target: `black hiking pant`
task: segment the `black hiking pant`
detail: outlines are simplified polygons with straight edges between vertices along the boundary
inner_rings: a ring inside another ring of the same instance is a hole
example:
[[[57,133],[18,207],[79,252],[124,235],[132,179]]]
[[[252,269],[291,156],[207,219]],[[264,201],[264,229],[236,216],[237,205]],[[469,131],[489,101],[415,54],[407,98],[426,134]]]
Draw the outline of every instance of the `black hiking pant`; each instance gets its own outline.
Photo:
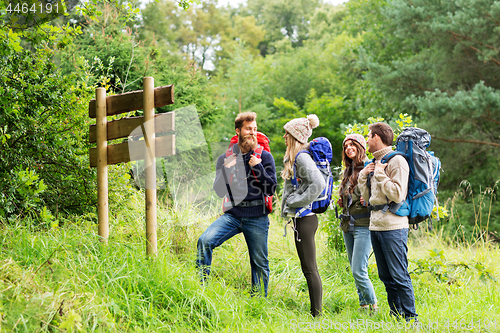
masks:
[[[318,228],[318,219],[316,215],[313,215],[295,219],[295,243],[297,251],[301,264],[302,271],[306,279],[308,287],[311,306],[311,313],[313,317],[320,315],[322,310],[322,284],[316,261],[316,257],[315,234]]]

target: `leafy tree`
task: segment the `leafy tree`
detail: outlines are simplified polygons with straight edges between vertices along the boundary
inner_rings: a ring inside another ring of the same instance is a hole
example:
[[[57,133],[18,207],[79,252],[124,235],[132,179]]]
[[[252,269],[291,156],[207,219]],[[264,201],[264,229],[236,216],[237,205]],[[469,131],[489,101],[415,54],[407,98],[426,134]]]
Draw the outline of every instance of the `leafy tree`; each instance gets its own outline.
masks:
[[[258,24],[263,26],[266,33],[265,41],[260,46],[260,51],[263,56],[275,52],[276,47],[275,43],[285,39],[289,41],[293,47],[299,47],[303,45],[305,40],[308,39],[308,34],[310,27],[310,18],[319,4],[319,0],[300,0],[296,1],[280,0],[248,0],[246,10],[248,15],[254,16],[257,20]]]
[[[259,129],[266,133],[271,140],[273,152],[277,161],[281,160],[285,147],[282,137],[284,124],[292,118],[303,117],[310,113],[316,113],[320,119],[320,127],[315,130],[315,136],[327,136],[332,141],[334,148],[334,163],[340,164],[340,152],[342,139],[341,130],[343,124],[361,120],[358,116],[359,92],[364,90],[356,89],[361,75],[355,65],[358,57],[356,51],[362,39],[358,37],[351,37],[346,34],[334,34],[342,16],[336,11],[330,11],[323,8],[324,19],[328,20],[321,29],[326,29],[325,35],[306,41],[302,47],[284,47],[278,52],[263,57],[256,57],[240,49],[228,63],[228,69],[225,77],[216,77],[215,81],[219,87],[219,96],[223,98],[226,108],[222,123],[224,124],[225,133],[232,133],[232,120],[237,112],[250,110],[259,113]],[[322,17],[319,13],[314,19],[320,28]]]
[[[187,20],[185,11],[179,8],[174,1],[152,1],[147,4],[141,12],[142,20],[137,24],[140,24],[139,33],[139,39],[146,42],[150,42],[154,41],[159,47],[174,53],[178,52],[181,45],[182,33],[184,30],[185,21]]]
[[[366,70],[366,79],[371,87],[382,93],[391,108],[381,115],[388,116],[397,112],[406,112],[414,116],[421,126],[430,131],[434,139],[433,148],[443,161],[443,168],[448,171],[443,178],[443,185],[453,188],[465,177],[475,184],[493,184],[500,176],[497,166],[499,161],[497,151],[500,139],[496,134],[500,129],[498,100],[499,88],[498,76],[500,71],[499,40],[496,32],[500,18],[500,8],[497,1],[489,0],[454,1],[398,0],[387,2],[380,0],[352,0],[347,5],[346,26],[357,27],[350,32],[362,33],[363,41],[360,56],[360,66]]]
[[[213,92],[209,90],[210,81],[197,64],[182,59],[174,54],[169,53],[168,49],[160,47],[154,40],[142,40],[139,31],[123,26],[125,22],[124,16],[119,9],[109,5],[104,5],[101,9],[103,15],[92,21],[88,21],[84,33],[73,41],[71,45],[59,53],[61,67],[67,74],[84,67],[88,68],[86,78],[82,78],[89,85],[105,86],[110,93],[120,93],[142,89],[142,78],[146,76],[155,77],[155,86],[174,84],[175,94],[175,101],[173,105],[160,108],[157,112],[167,112],[183,106],[194,104],[198,110],[202,124],[206,124],[213,121],[220,109],[213,97]],[[135,113],[141,115],[142,110]]]
[[[325,3],[318,6],[310,19],[310,26],[308,35],[309,39],[320,41],[326,43],[336,36],[340,34],[344,31],[343,22],[346,14],[345,5],[339,5],[335,6]]]
[[[163,0],[158,2],[150,2],[143,11],[139,31],[141,40],[153,40],[158,43],[160,49],[164,48],[170,52],[184,57],[186,56],[197,62],[200,67],[211,71],[222,70],[225,74],[226,67],[225,63],[232,55],[238,47],[242,46],[254,54],[258,53],[257,47],[264,37],[264,32],[262,27],[257,26],[255,18],[251,16],[242,16],[232,12],[228,9],[216,7],[217,2],[213,0],[202,1],[198,7],[191,7],[186,11],[180,10],[173,0]]]
[[[87,2],[79,9],[89,19],[83,24],[75,24],[63,18],[48,22],[54,18],[38,20],[36,24],[19,28],[6,12],[5,2],[0,3],[0,158],[0,220],[29,216],[50,224],[59,213],[83,213],[95,210],[95,171],[88,167],[88,101],[92,98],[94,85],[98,82],[104,85],[110,84],[109,76],[110,60],[104,64],[99,57],[74,65],[79,60],[75,57],[71,67],[62,65],[66,70],[61,71],[54,60],[54,51],[64,49],[89,22],[96,22],[99,13],[98,2]],[[127,4],[124,16],[129,19],[138,11]],[[112,83],[124,86],[129,82],[121,76],[116,76],[121,80]],[[118,8],[123,8],[116,0],[108,0]]]
[[[57,53],[61,69],[66,74],[74,72],[89,65],[88,71],[91,77],[85,78],[91,86],[103,86],[117,93],[142,89],[142,78],[147,75],[151,58],[155,57],[155,50],[144,47],[144,43],[137,39],[137,34],[130,28],[124,27],[126,20],[122,11],[109,4],[104,4],[99,8],[102,15],[93,20],[88,19],[82,26],[84,33],[73,40],[72,44]]]
[[[44,48],[38,47],[31,51],[17,47],[16,39],[3,39],[0,43],[1,80],[0,85],[0,126],[2,133],[0,156],[0,182],[2,190],[0,200],[0,218],[19,214],[35,216],[50,216],[47,209],[56,215],[60,212],[82,212],[87,210],[94,197],[93,173],[88,167],[88,147],[84,133],[87,122],[87,102],[90,96],[88,89],[77,82],[75,75],[64,76],[51,61],[51,52]]]

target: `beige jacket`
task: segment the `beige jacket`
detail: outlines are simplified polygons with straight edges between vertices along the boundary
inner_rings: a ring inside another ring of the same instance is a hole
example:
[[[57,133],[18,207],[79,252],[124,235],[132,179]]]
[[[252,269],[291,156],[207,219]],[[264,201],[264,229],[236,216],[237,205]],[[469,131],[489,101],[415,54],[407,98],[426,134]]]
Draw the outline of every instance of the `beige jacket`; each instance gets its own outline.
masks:
[[[381,205],[393,201],[397,203],[405,200],[408,188],[409,168],[407,161],[403,156],[398,155],[390,160],[384,171],[376,170],[371,180],[371,196],[369,196],[369,191],[367,185],[367,175],[360,173],[358,180],[358,184],[363,198],[369,198],[370,205]],[[408,216],[398,216],[387,210],[384,214],[380,210],[371,212],[369,229],[375,231],[385,231],[409,228],[408,220]],[[387,154],[392,151],[392,147],[388,147],[373,153],[374,158],[379,162]]]

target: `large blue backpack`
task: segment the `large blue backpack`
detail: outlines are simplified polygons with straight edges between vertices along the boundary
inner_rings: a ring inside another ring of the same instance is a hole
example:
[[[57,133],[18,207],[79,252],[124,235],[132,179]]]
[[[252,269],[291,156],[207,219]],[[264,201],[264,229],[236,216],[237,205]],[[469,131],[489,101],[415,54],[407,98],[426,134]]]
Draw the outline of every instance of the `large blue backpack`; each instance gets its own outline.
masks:
[[[409,165],[410,170],[407,196],[405,201],[398,203],[391,202],[385,205],[369,206],[369,210],[381,210],[385,213],[388,210],[397,215],[409,217],[409,224],[418,230],[418,223],[430,218],[434,207],[434,203],[438,204],[437,199],[437,189],[439,182],[441,162],[432,151],[426,151],[426,148],[430,145],[431,137],[428,132],[422,129],[410,127],[404,129],[397,139],[396,144],[396,150],[384,156],[381,160],[382,163],[388,163],[394,156],[401,155],[405,157]],[[370,188],[370,177],[369,175],[368,186]],[[439,221],[439,213],[437,217]],[[432,225],[428,227],[431,229]]]
[[[331,201],[333,186],[333,177],[330,166],[332,158],[332,147],[330,141],[324,137],[320,137],[312,140],[309,146],[309,150],[303,150],[298,153],[295,158],[295,162],[299,154],[304,153],[309,153],[315,162],[317,167],[323,176],[325,181],[326,186],[316,200],[307,206],[296,209],[296,217],[302,217],[312,213],[320,214],[326,211],[330,205]],[[294,163],[294,176],[290,179],[295,190],[298,186],[298,181],[296,175],[296,163]]]

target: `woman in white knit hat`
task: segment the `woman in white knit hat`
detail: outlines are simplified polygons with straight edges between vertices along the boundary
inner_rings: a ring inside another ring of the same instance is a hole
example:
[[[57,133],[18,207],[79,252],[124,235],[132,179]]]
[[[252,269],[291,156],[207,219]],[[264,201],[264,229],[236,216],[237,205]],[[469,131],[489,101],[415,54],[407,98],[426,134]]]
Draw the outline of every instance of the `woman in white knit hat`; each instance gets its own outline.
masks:
[[[311,305],[310,311],[313,317],[320,316],[322,309],[322,283],[318,270],[316,260],[315,234],[318,227],[318,219],[314,212],[302,217],[297,217],[296,212],[316,200],[325,187],[325,181],[310,154],[301,152],[308,151],[309,144],[308,139],[312,134],[312,129],[319,125],[319,118],[313,114],[303,118],[293,119],[284,125],[285,133],[284,137],[286,141],[287,148],[284,159],[284,170],[280,173],[285,182],[282,200],[282,217],[290,216],[294,218],[294,228],[295,242],[303,273],[307,281]],[[298,178],[298,185],[294,188],[291,179]],[[294,176],[294,164],[296,174]]]

